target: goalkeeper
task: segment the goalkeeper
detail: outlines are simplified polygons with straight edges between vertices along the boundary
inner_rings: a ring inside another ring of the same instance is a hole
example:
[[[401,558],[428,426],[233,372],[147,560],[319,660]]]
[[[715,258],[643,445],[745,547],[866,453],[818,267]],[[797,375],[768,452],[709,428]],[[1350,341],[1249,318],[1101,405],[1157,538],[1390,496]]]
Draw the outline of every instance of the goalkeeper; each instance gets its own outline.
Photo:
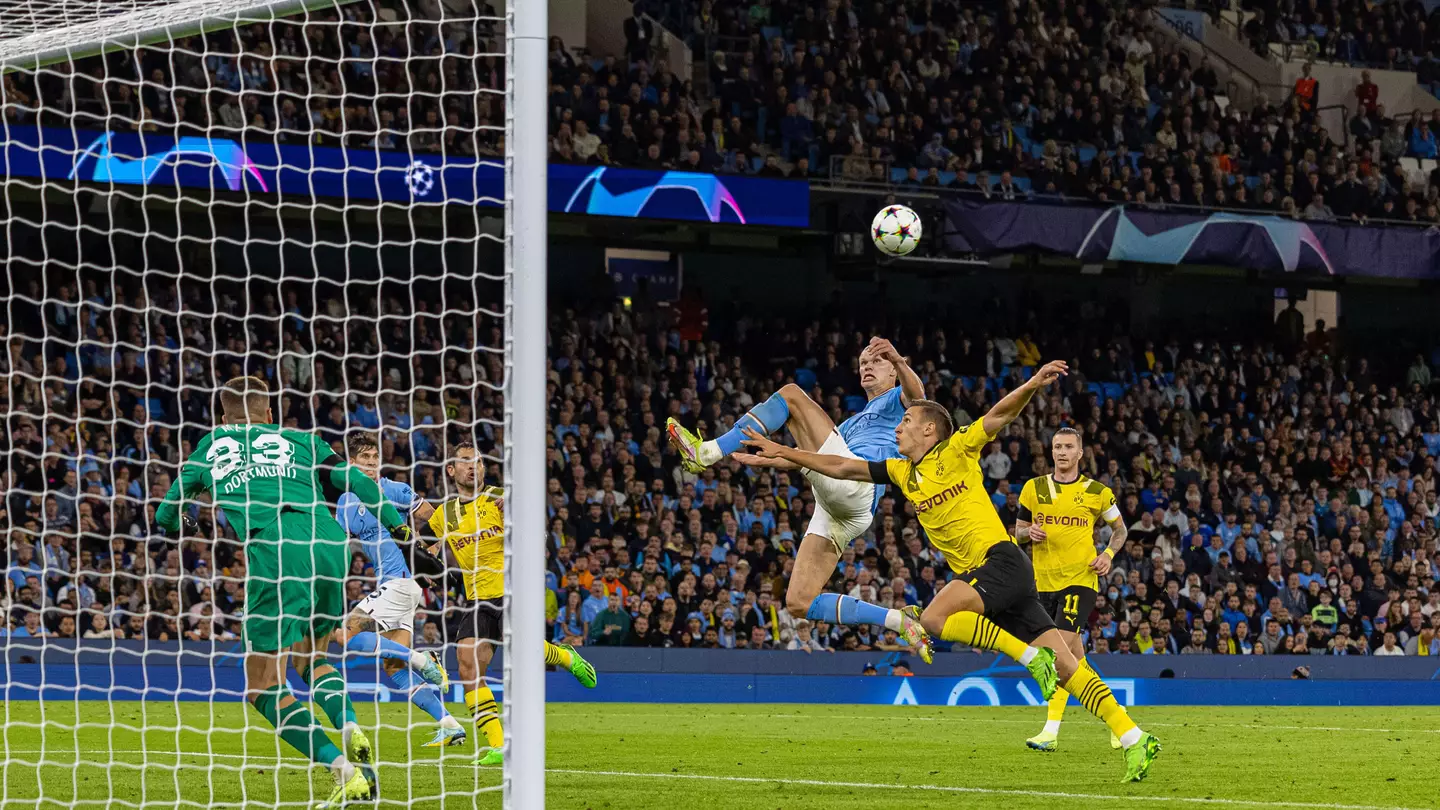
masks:
[[[315,435],[280,428],[274,422],[265,381],[255,377],[239,377],[224,383],[220,395],[224,423],[202,438],[156,512],[156,521],[170,532],[182,526],[181,503],[207,490],[245,544],[246,566],[244,630],[247,701],[279,732],[279,737],[314,761],[330,767],[338,785],[324,807],[373,796],[372,781],[355,766],[369,770],[370,743],[359,728],[341,676],[322,656],[331,636],[348,648],[376,652],[387,657],[406,657],[431,683],[443,683],[445,673],[426,657],[373,633],[346,634],[342,625],[346,613],[343,587],[349,564],[348,537],[325,505],[349,490],[378,515],[381,523],[404,549],[413,546],[410,528],[372,480],[340,458]],[[345,753],[336,748],[303,703],[296,700],[284,683],[285,655],[295,656],[294,666],[336,728],[341,729]]]

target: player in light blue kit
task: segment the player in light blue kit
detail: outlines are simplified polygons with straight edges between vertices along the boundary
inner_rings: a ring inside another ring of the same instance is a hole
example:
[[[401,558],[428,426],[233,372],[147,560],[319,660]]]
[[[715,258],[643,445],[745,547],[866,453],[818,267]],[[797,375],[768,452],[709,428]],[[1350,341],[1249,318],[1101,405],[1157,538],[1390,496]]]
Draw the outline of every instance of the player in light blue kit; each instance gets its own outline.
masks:
[[[682,455],[682,467],[696,473],[732,454],[742,453],[746,427],[765,435],[787,427],[801,450],[878,461],[898,456],[895,432],[910,402],[926,398],[922,381],[889,341],[874,337],[859,357],[860,382],[869,400],[865,408],[837,428],[825,410],[795,384],[789,384],[741,417],[725,435],[705,442],[672,419],[667,420],[667,435]],[[835,624],[883,626],[901,633],[927,664],[932,660],[931,641],[919,623],[919,612],[902,611],[865,602],[846,595],[821,592],[836,569],[843,551],[869,527],[885,487],[868,483],[832,479],[804,469],[816,499],[815,511],[798,552],[786,597],[786,607],[792,615]]]
[[[444,706],[441,690],[417,675],[412,663],[407,667],[407,655],[426,655],[433,666],[444,668],[435,653],[410,653],[414,616],[423,599],[422,590],[414,578],[403,552],[375,517],[353,494],[347,493],[338,500],[336,520],[357,540],[376,571],[378,587],[355,607],[347,622],[353,637],[346,651],[378,654],[392,683],[419,708],[441,723],[433,739],[423,745],[430,747],[460,745],[466,741],[466,731]],[[347,443],[347,454],[352,464],[378,483],[383,494],[401,513],[422,522],[428,520],[435,508],[417,495],[409,485],[379,477],[380,458],[378,445],[369,435],[352,434]],[[364,629],[372,632],[357,636],[353,634]]]

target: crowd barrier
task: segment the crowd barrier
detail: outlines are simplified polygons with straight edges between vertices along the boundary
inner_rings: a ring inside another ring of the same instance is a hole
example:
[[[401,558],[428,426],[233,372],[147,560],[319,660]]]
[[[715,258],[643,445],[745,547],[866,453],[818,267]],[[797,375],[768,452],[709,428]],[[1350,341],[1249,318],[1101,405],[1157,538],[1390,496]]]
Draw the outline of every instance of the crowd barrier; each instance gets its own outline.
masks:
[[[1022,668],[1002,657],[969,653],[940,654],[930,667],[898,655],[862,653],[806,654],[800,652],[608,648],[590,648],[585,652],[601,673],[599,688],[584,690],[566,673],[548,674],[548,698],[555,701],[858,704],[907,705],[1038,705],[1041,696]],[[1440,657],[1226,656],[1176,656],[1104,655],[1089,659],[1126,705],[1434,705],[1440,702]],[[92,700],[237,701],[243,699],[242,650],[234,642],[203,645],[127,642],[99,643],[11,639],[4,645],[0,676],[6,700]],[[370,659],[350,659],[345,672],[357,694],[381,701],[397,700]],[[911,676],[893,674],[900,663],[913,669]],[[489,673],[498,677],[501,663],[498,656]],[[861,675],[867,665],[875,666],[876,675]],[[452,649],[446,654],[452,673],[455,669]],[[291,684],[303,695],[303,684]],[[450,698],[459,701],[458,686]]]

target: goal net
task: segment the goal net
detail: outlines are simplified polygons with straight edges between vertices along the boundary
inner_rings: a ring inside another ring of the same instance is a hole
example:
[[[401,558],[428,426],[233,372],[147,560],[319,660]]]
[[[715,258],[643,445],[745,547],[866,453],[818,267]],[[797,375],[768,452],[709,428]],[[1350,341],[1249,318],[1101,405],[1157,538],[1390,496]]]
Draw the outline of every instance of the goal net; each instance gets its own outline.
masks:
[[[0,308],[0,472],[4,558],[0,807],[115,807],[316,806],[338,787],[328,752],[341,752],[375,788],[380,806],[544,806],[544,572],[543,535],[545,380],[545,4],[526,0],[40,0],[0,0]],[[359,622],[352,611],[396,581],[383,539],[394,529],[354,476],[370,479],[411,526],[437,535],[447,568]],[[315,659],[292,654],[284,681],[257,700],[257,654],[282,643],[255,642],[269,593],[312,608],[304,635],[354,624]],[[264,401],[283,433],[255,427],[218,461],[209,433],[223,421],[225,382],[249,375],[265,381]],[[245,478],[242,494],[310,459],[314,503],[237,503],[220,482]],[[503,564],[470,548],[446,502],[473,505],[485,497],[503,519]],[[290,512],[312,521],[311,570],[262,574],[278,553]],[[483,599],[501,607],[489,632],[470,619]],[[459,473],[470,443],[481,460],[472,485]],[[504,740],[495,741],[475,723],[497,713]],[[443,664],[451,683],[440,690],[427,653]],[[205,474],[186,478],[191,456],[205,459]],[[476,763],[493,748],[504,767]],[[474,705],[486,686],[497,708]],[[379,461],[361,459],[369,440]]]

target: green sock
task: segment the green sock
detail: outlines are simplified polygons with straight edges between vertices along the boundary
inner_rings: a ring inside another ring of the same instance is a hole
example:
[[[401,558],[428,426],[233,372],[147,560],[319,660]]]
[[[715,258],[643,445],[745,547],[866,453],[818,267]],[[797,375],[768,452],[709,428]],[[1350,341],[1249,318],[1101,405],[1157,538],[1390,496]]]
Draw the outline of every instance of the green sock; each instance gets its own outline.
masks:
[[[346,693],[344,680],[336,670],[332,670],[311,680],[310,675],[313,671],[307,672],[307,681],[311,687],[312,699],[321,709],[336,729],[343,729],[345,724],[356,722],[356,715],[352,702]]]
[[[266,690],[257,697],[253,704],[258,713],[277,729],[282,740],[317,763],[328,766],[341,755],[340,749],[334,745],[303,703],[297,700],[284,707],[279,706],[280,700],[290,694],[283,685],[277,685]]]

